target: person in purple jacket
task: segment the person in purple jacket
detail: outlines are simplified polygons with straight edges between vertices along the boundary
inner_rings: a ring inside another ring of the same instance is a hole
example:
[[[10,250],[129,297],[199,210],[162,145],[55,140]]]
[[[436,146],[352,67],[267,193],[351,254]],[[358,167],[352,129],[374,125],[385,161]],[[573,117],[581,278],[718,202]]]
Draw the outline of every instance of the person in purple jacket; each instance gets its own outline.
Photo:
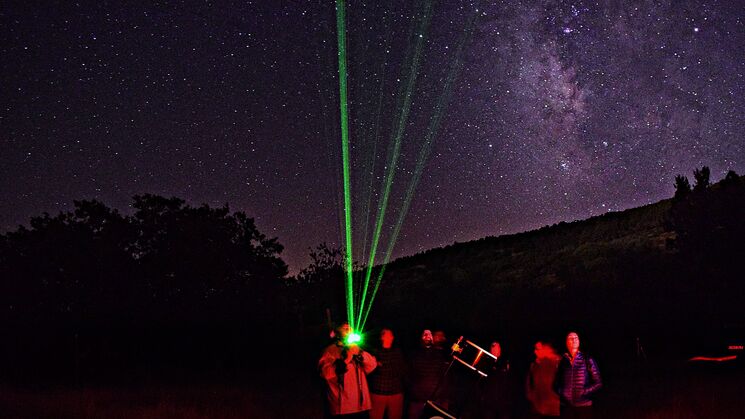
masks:
[[[580,341],[577,332],[570,332],[566,338],[567,351],[559,362],[555,384],[557,393],[560,399],[560,413],[562,418],[592,418],[592,397],[602,386],[602,382],[598,367],[594,359],[579,351]]]

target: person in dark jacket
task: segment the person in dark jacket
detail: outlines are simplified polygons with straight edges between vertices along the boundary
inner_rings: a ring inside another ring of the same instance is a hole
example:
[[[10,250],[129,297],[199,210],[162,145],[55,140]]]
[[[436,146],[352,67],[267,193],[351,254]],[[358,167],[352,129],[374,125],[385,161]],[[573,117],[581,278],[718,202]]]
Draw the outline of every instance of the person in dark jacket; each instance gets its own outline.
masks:
[[[449,352],[443,348],[440,348],[434,345],[432,332],[429,330],[424,330],[421,337],[421,345],[418,351],[413,354],[410,364],[410,382],[409,399],[408,418],[413,419],[418,419],[422,412],[425,404],[429,397],[431,397],[437,388],[439,382],[449,363]]]
[[[406,366],[402,352],[399,348],[393,346],[394,338],[393,330],[383,328],[380,335],[381,347],[373,353],[377,361],[377,368],[369,375],[368,380],[372,404],[372,409],[370,413],[370,419],[382,419],[386,417],[390,419],[401,419],[403,414],[404,391]]]
[[[564,354],[559,364],[555,383],[556,391],[560,398],[560,413],[562,418],[592,418],[592,397],[602,386],[602,382],[598,367],[594,359],[579,351],[580,340],[577,332],[571,332],[567,335],[566,342],[568,352]]]
[[[510,377],[510,364],[502,355],[502,349],[500,343],[495,341],[490,346],[490,353],[497,359],[485,372],[487,376],[483,381],[481,407],[480,417],[486,419],[503,419],[511,417],[512,409],[512,396]]]

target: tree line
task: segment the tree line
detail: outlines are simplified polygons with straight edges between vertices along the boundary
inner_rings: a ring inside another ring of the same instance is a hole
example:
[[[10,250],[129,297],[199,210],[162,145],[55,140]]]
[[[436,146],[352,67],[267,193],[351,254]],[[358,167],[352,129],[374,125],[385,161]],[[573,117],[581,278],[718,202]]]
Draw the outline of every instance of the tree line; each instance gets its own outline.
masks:
[[[50,340],[82,336],[120,335],[135,341],[150,331],[152,340],[171,339],[162,330],[177,330],[177,336],[228,330],[261,331],[267,335],[321,336],[329,320],[339,321],[344,312],[342,252],[323,243],[311,250],[311,263],[292,278],[281,256],[282,244],[260,232],[252,219],[242,212],[231,212],[229,207],[191,206],[181,199],[146,194],[134,196],[129,216],[94,200],[74,201],[74,210],[34,217],[28,225],[0,235],[0,327],[7,335],[27,335],[28,347],[47,348]],[[674,197],[655,204],[570,223],[561,223],[534,231],[455,244],[392,261],[388,266],[371,316],[371,324],[393,324],[403,329],[436,322],[442,327],[504,336],[559,330],[569,323],[603,331],[634,323],[639,327],[630,334],[666,328],[684,331],[692,325],[721,325],[741,318],[738,307],[745,299],[745,288],[740,263],[745,255],[745,181],[731,170],[722,181],[712,184],[708,167],[695,170],[693,187],[685,176],[676,176]],[[225,346],[244,347],[252,343],[251,333],[224,342],[215,351],[223,354]],[[2,350],[24,352],[23,345]],[[80,344],[67,340],[69,348]]]
[[[272,300],[287,274],[287,266],[280,256],[283,246],[274,238],[268,238],[257,229],[253,219],[242,212],[230,212],[228,207],[190,206],[181,199],[146,194],[133,197],[132,215],[124,215],[100,202],[93,200],[74,201],[74,210],[52,216],[48,214],[32,218],[28,227],[23,226],[0,236],[0,314],[5,324],[67,324],[172,323],[179,324],[200,323],[238,316],[244,319],[261,319],[269,316],[269,310],[276,302]]]
[[[96,200],[74,201],[74,210],[52,216],[46,213],[31,219],[28,226],[0,235],[0,311],[5,322],[108,322],[112,321],[205,322],[213,317],[263,320],[282,310],[304,321],[318,322],[328,307],[341,314],[339,303],[343,303],[341,251],[323,243],[310,251],[311,263],[291,278],[281,255],[283,247],[275,238],[268,238],[256,228],[254,221],[243,212],[231,212],[229,207],[191,206],[181,199],[146,194],[133,197],[132,215],[124,215]],[[719,184],[711,185],[709,167],[694,170],[694,186],[682,175],[676,176],[674,200],[661,202],[657,211],[634,209],[573,223],[564,223],[521,234],[481,240],[435,249],[390,263],[385,288],[409,285],[426,276],[425,290],[439,285],[481,279],[486,288],[498,283],[523,282],[528,275],[539,289],[556,286],[556,278],[585,276],[552,244],[552,239],[580,246],[572,250],[586,269],[609,262],[601,247],[609,244],[630,251],[641,244],[633,234],[639,232],[666,238],[665,246],[674,246],[691,263],[704,264],[731,257],[738,249],[744,222],[736,213],[742,209],[742,179],[731,170]],[[616,277],[619,270],[605,265],[602,270],[612,270],[606,278]],[[558,257],[551,264],[542,259],[552,255]],[[522,275],[515,273],[515,265],[521,266]]]

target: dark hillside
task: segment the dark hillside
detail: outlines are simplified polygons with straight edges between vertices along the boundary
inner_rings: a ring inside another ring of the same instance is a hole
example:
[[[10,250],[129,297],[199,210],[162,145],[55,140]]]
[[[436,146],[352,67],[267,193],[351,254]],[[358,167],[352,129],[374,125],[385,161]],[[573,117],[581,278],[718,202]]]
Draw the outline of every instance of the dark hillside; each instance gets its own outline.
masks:
[[[734,324],[741,324],[744,318],[739,308],[743,302],[744,277],[741,262],[745,252],[745,185],[740,177],[730,175],[727,180],[674,199],[570,223],[561,223],[524,233],[455,244],[394,261],[387,268],[374,311],[382,322],[406,322],[412,326],[435,321],[447,328],[482,334],[520,337],[538,334],[550,334],[576,326],[599,336],[606,334],[629,339],[638,336],[652,335],[649,339],[663,341],[669,337],[718,329]]]

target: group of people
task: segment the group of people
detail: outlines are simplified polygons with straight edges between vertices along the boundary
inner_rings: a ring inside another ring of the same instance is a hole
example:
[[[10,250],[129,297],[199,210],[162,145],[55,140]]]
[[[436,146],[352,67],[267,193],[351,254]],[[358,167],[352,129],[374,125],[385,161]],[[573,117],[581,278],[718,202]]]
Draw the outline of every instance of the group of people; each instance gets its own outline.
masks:
[[[577,332],[569,332],[566,337],[566,344],[567,352],[560,356],[556,353],[550,343],[540,341],[536,343],[534,348],[535,360],[531,363],[526,380],[526,397],[531,406],[531,411],[536,417],[549,416],[559,416],[567,418],[592,418],[592,397],[602,386],[602,381],[596,361],[591,357],[579,350],[580,340]]]
[[[443,378],[453,359],[452,354],[459,349],[457,345],[448,346],[444,331],[423,330],[419,347],[406,358],[400,348],[394,344],[395,336],[390,328],[381,329],[379,345],[367,352],[357,344],[346,341],[351,331],[348,324],[343,324],[335,330],[333,343],[324,349],[318,364],[320,375],[324,379],[327,398],[326,414],[335,417],[382,419],[423,418],[426,404],[443,386]],[[531,363],[525,381],[525,394],[533,417],[549,417],[588,418],[592,416],[592,396],[603,386],[596,361],[579,350],[580,340],[576,332],[570,332],[566,337],[567,352],[559,356],[548,342],[538,341],[534,348],[535,360]],[[506,418],[513,414],[511,386],[507,378],[511,376],[509,363],[503,358],[500,342],[492,342],[489,348],[492,361],[484,372],[486,376],[479,382],[478,390],[471,394],[472,389],[460,389],[469,393],[470,405],[463,417]]]

